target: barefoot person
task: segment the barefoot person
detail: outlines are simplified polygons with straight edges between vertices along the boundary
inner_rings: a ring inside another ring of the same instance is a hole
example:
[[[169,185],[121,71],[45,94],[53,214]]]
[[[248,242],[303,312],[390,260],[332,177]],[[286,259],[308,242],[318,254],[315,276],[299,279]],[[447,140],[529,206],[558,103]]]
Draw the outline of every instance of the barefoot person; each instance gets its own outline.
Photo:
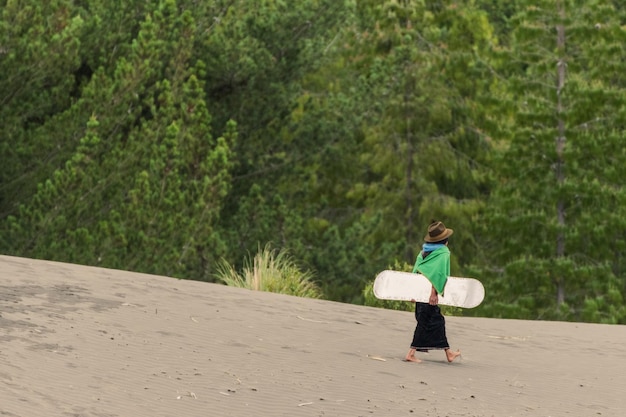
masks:
[[[415,355],[415,351],[426,352],[433,350],[444,350],[448,362],[452,362],[460,355],[460,351],[451,351],[447,340],[445,328],[445,320],[438,305],[438,295],[443,294],[450,271],[450,252],[448,248],[448,238],[453,234],[453,230],[447,228],[441,221],[432,221],[428,228],[428,232],[424,239],[423,247],[417,258],[414,268],[412,273],[420,273],[428,278],[432,285],[429,303],[415,302],[415,315],[417,323],[410,349],[405,357],[405,361],[416,362],[422,362]]]

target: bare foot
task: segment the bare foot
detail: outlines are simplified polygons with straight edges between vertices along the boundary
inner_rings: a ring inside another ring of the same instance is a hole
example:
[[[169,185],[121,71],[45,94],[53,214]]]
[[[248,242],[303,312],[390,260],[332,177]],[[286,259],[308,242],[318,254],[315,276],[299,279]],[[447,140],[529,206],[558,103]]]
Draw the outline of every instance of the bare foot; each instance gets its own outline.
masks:
[[[420,363],[423,361],[419,359],[412,355],[410,356],[408,355],[405,357],[405,361],[410,362]]]
[[[411,348],[406,355],[404,360],[408,362],[413,362],[418,363],[422,362],[422,361],[414,356],[416,349],[412,348]]]
[[[448,363],[449,362],[453,362],[457,357],[461,355],[461,354],[460,350],[454,351],[449,350],[451,349],[446,349],[445,351]]]

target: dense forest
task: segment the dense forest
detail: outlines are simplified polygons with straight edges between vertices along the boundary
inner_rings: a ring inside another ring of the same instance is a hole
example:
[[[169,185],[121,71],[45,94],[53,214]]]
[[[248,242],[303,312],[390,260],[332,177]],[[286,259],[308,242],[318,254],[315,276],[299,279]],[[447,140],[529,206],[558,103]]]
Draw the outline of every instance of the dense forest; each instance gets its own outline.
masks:
[[[618,0],[141,0],[0,0],[0,253],[215,282],[216,266],[224,261],[237,265],[266,245],[289,251],[301,269],[310,271],[326,299],[362,304],[364,287],[384,268],[410,269],[432,218],[456,230],[450,242],[453,275],[480,278],[488,296],[482,306],[462,313],[490,317],[626,323],[626,145],[626,11]]]

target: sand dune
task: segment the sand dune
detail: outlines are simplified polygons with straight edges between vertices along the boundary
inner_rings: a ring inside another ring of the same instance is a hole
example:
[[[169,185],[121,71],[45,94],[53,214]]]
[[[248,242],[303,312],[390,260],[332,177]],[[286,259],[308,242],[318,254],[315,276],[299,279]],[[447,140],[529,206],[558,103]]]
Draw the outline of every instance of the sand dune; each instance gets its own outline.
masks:
[[[464,352],[460,361],[448,365],[442,352],[421,353],[422,364],[412,364],[401,361],[411,340],[414,323],[413,314],[232,288],[224,286],[120,271],[12,257],[0,256],[0,416],[92,416],[96,417],[189,416],[626,416],[626,327],[584,324],[447,317],[448,337],[453,348]]]

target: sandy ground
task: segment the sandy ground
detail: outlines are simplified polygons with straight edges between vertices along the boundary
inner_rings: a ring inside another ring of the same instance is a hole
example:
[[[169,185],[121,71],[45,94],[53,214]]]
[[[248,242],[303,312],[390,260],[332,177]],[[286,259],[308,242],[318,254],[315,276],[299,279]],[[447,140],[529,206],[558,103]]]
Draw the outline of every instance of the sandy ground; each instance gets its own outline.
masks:
[[[0,416],[96,416],[100,417],[185,416],[626,416],[626,326],[620,326],[447,317],[447,332],[452,347],[462,349],[462,360],[448,365],[442,352],[421,353],[422,364],[402,362],[413,334],[413,314],[225,287],[220,285],[44,261],[0,256]]]

